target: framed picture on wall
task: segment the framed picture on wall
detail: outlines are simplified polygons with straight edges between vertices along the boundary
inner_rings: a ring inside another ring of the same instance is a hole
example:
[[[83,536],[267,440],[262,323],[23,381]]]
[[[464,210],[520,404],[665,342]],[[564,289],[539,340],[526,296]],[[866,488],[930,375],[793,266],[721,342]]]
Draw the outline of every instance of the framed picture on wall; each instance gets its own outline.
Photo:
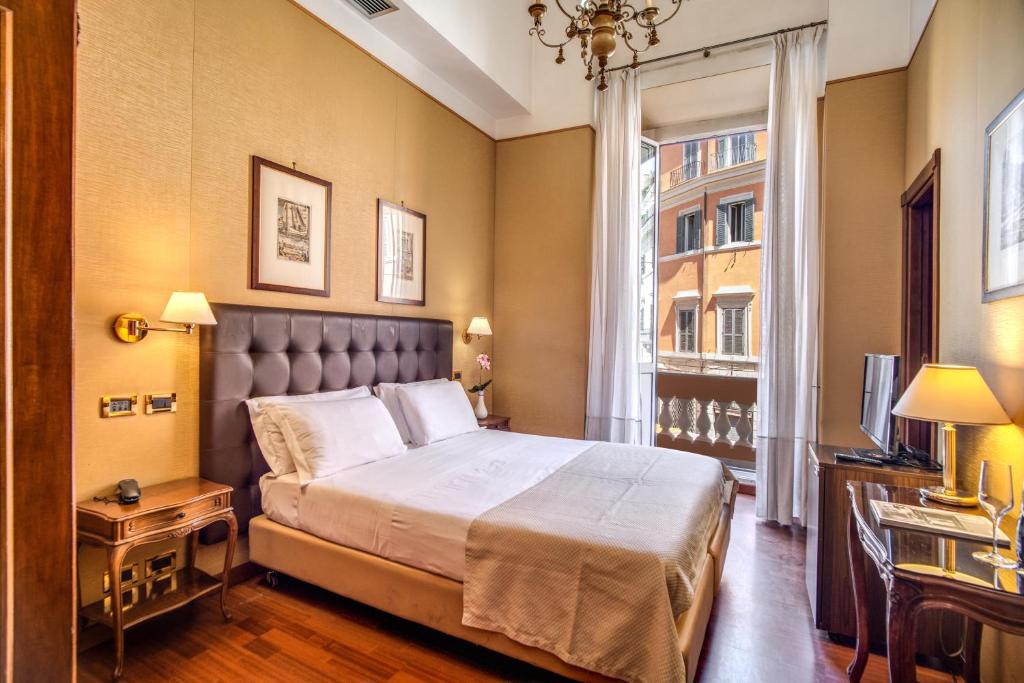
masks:
[[[390,303],[425,306],[426,215],[378,198],[377,269],[377,301]]]
[[[989,124],[985,132],[983,240],[983,301],[988,302],[1010,297],[1024,295],[1024,90]]]
[[[254,155],[252,161],[251,274],[250,288],[327,297],[330,293],[330,221],[332,184],[327,181]]]

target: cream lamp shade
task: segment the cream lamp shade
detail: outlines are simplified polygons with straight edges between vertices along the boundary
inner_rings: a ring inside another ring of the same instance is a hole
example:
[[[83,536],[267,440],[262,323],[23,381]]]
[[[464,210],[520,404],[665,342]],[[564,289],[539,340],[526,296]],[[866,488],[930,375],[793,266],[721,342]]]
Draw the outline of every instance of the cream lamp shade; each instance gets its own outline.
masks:
[[[488,319],[482,316],[473,317],[467,329],[462,334],[462,339],[465,344],[471,344],[474,334],[478,340],[482,336],[492,336],[492,331]]]
[[[174,291],[171,295],[160,318],[162,322],[185,324],[216,325],[217,321],[204,294],[200,292],[194,292]]]
[[[969,366],[926,364],[919,371],[892,411],[895,415],[911,419],[963,425],[999,425],[1011,423],[1009,417],[976,368]]]
[[[468,334],[480,336],[492,336],[492,331],[488,319],[485,317],[474,317],[467,329]]]
[[[968,366],[928,364],[922,366],[892,411],[895,415],[905,418],[942,423],[943,447],[943,485],[921,488],[921,493],[925,498],[948,505],[973,506],[977,504],[977,497],[958,488],[956,449],[956,424],[973,425],[995,425],[1008,424],[1010,419],[976,368]]]
[[[180,325],[180,327],[155,327],[150,325],[148,320],[141,313],[133,312],[120,314],[114,322],[113,328],[115,336],[123,342],[136,343],[145,339],[149,332],[182,332],[191,335],[196,325],[216,325],[217,321],[204,294],[200,292],[173,291],[160,318],[161,321]]]

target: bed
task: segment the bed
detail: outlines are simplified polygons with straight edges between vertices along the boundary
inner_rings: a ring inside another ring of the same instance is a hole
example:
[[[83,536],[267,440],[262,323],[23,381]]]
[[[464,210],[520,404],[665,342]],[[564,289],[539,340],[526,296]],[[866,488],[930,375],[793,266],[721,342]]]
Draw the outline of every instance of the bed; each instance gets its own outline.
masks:
[[[713,460],[651,448],[625,453],[603,444],[494,431],[474,431],[300,486],[294,475],[273,476],[255,442],[244,401],[255,396],[316,393],[384,382],[414,382],[451,376],[453,329],[449,321],[212,304],[219,325],[202,331],[200,371],[200,470],[203,477],[232,485],[239,532],[248,534],[252,562],[410,620],[576,680],[640,679],[596,659],[576,656],[506,625],[492,615],[521,612],[530,594],[532,575],[516,572],[513,537],[533,510],[559,507],[558,493],[579,486],[585,492],[614,479],[621,489],[600,509],[577,505],[584,495],[547,518],[572,529],[573,517],[613,517],[624,509],[643,514],[659,494],[675,500],[694,521],[678,525],[681,541],[689,545],[685,576],[685,608],[667,613],[677,666],[671,677],[692,681],[725,561],[736,486],[724,475],[716,488]],[[587,539],[587,561],[560,558],[557,544],[538,574],[536,587],[545,594],[578,564],[625,566],[641,553],[621,550],[631,537],[629,516],[625,515],[619,540]],[[631,647],[642,652],[648,645],[620,642],[632,625],[623,623],[592,646],[614,652]],[[558,623],[567,619],[554,603],[533,608],[526,618],[568,632]],[[612,571],[595,571],[594,588],[580,589],[579,606],[592,594],[610,593],[608,581],[624,581]],[[524,548],[564,543],[559,534],[545,533],[518,539]],[[633,463],[640,476],[616,470],[620,463]],[[693,480],[693,491],[680,496],[683,481]]]

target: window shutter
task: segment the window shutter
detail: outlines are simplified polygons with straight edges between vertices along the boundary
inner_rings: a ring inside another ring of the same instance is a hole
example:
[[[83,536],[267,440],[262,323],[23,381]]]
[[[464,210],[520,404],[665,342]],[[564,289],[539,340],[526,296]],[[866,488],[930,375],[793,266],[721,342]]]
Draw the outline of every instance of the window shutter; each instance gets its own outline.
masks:
[[[728,220],[727,211],[727,205],[719,204],[716,208],[715,237],[715,246],[723,246],[727,241]]]
[[[686,250],[685,245],[685,215],[679,214],[681,215],[677,215],[676,230],[676,245],[675,249],[676,253],[681,253]]]
[[[745,309],[733,309],[734,319],[734,330],[733,353],[740,355],[744,355],[746,350],[745,335],[745,321],[746,323]]]
[[[754,200],[752,199],[745,202],[743,214],[743,241],[750,242],[754,241]]]
[[[694,214],[694,227],[692,239],[692,244],[691,248],[695,250],[702,248],[702,234],[703,230],[702,213],[699,208]]]
[[[729,354],[733,353],[732,348],[733,323],[732,316],[733,311],[730,309],[720,309],[722,314],[722,346],[721,353],[725,354]]]

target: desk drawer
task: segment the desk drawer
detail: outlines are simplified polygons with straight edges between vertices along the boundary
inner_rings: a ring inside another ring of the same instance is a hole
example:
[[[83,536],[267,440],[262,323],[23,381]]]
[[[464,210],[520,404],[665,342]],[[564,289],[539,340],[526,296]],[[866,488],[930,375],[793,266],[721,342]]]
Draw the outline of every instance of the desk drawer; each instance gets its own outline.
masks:
[[[186,504],[161,510],[124,522],[122,538],[129,538],[156,531],[173,528],[187,523],[195,519],[224,509],[229,505],[228,494],[221,494],[190,502]]]

